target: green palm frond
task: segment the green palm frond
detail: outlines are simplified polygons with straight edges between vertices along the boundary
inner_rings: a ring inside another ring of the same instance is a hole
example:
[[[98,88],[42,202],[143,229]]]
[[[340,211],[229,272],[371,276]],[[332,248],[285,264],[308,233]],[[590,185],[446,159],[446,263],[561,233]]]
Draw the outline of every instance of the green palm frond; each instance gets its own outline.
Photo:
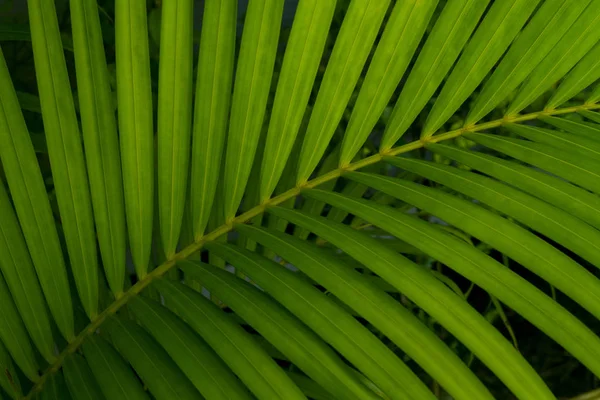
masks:
[[[600,277],[600,0],[298,0],[290,28],[286,24],[290,3],[283,0],[250,0],[246,9],[233,0],[163,0],[149,13],[146,0],[70,0],[66,25],[52,1],[28,0],[29,32],[11,25],[0,29],[0,45],[32,52],[38,96],[25,91],[13,59],[20,51],[0,52],[0,398],[95,399],[491,399],[501,396],[526,400],[554,399],[560,394],[530,354],[522,350],[522,335],[509,324],[518,317],[569,354],[561,354],[592,379],[600,378]],[[195,52],[194,11],[203,10],[199,49]],[[42,125],[46,145],[38,146]],[[106,43],[107,32],[114,36],[114,46]]]

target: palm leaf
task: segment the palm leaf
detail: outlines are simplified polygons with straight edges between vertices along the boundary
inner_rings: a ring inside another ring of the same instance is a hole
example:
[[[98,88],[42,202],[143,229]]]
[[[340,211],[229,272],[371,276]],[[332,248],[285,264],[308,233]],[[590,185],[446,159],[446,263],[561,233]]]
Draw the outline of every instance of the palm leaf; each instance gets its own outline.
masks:
[[[0,57],[0,364],[0,397],[57,399],[84,398],[434,399],[447,395],[460,400],[516,397],[527,400],[554,399],[560,391],[514,326],[517,320],[536,326],[535,338],[561,346],[560,359],[575,366],[589,382],[600,375],[600,340],[595,332],[600,312],[600,185],[600,91],[597,86],[600,6],[595,0],[300,1],[294,11],[282,0],[251,0],[238,27],[236,1],[215,0],[204,4],[196,78],[194,83],[194,2],[167,0],[151,5],[141,0],[120,0],[99,6],[95,0],[70,0],[69,24],[63,25],[53,2],[32,0],[28,3],[30,35],[9,27]],[[36,84],[25,84],[13,46],[33,56]],[[42,125],[48,151],[35,151]],[[65,29],[73,36],[72,49],[64,46]]]

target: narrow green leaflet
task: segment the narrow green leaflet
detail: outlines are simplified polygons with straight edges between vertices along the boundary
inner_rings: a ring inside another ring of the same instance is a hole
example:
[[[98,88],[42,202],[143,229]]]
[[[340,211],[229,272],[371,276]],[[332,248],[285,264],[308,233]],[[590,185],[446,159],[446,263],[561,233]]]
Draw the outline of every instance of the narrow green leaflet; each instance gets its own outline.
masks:
[[[42,109],[43,120],[56,195],[72,271],[81,302],[89,318],[96,317],[98,305],[98,264],[96,246],[96,237],[87,175],[82,145],[60,35],[54,3],[41,0],[28,1],[29,15],[37,82]]]
[[[504,0],[494,2],[472,38],[452,71],[426,120],[422,132],[422,137],[426,138],[434,134],[456,111],[473,92],[494,66],[514,39],[519,33],[540,0]]]
[[[22,390],[18,375],[11,358],[3,343],[0,340],[0,372],[0,387],[9,395],[11,399],[18,400],[22,399]]]
[[[111,91],[97,4],[95,0],[71,0],[70,4],[71,10],[71,20],[74,42],[77,80],[84,146],[98,240],[106,277],[113,294],[122,294],[125,274],[125,258],[126,234],[119,143],[117,134],[113,95]]]
[[[77,353],[73,353],[65,359],[63,370],[66,384],[73,398],[79,400],[103,400],[105,399],[85,359]]]
[[[339,32],[322,81],[306,132],[299,158],[297,182],[304,183],[314,170],[325,152],[330,141],[341,119],[359,78],[389,5],[390,0],[354,0],[350,3]]]
[[[224,216],[226,220],[234,217],[242,199],[251,170],[263,123],[276,55],[284,0],[268,0],[258,1],[254,0],[249,2],[245,20],[238,62],[231,108],[231,113],[224,173]]]
[[[194,0],[189,0],[165,1],[162,7],[160,57],[158,91],[158,161],[157,165],[158,183],[158,205],[161,236],[165,254],[168,260],[175,253],[180,233],[186,197],[187,182],[189,165],[189,153],[192,108],[193,78],[193,18]]]
[[[572,298],[596,316],[600,317],[600,280],[553,246],[512,222],[494,213],[472,203],[441,191],[410,182],[368,174],[353,173],[349,176],[360,182],[369,181],[371,186],[396,196],[432,214],[478,238],[532,271]],[[477,175],[447,167],[431,166],[420,164],[406,167],[471,196],[528,225],[554,240],[577,252],[586,246],[591,248],[582,250],[583,256],[591,259],[598,265],[599,254],[600,232],[579,220],[521,192],[487,178],[477,179]],[[518,312],[519,308],[505,301],[510,306]],[[407,224],[413,220],[405,218]],[[406,164],[400,160],[399,165]],[[426,251],[422,245],[421,250]]]
[[[82,346],[88,364],[106,399],[148,400],[148,397],[139,381],[130,367],[123,359],[114,348],[103,339],[96,335],[90,335],[84,342]]]
[[[600,42],[598,42],[577,64],[566,76],[562,81],[559,86],[545,106],[546,109],[554,109],[572,98],[595,82],[600,78]]]
[[[130,248],[135,268],[139,278],[143,278],[147,273],[152,241],[154,194],[154,142],[151,82],[147,27],[146,6],[145,0],[115,1],[115,35],[120,39],[116,41],[116,65],[119,133],[126,217]]]
[[[133,367],[154,397],[158,400],[187,399],[201,399],[202,397],[166,352],[153,338],[134,322],[116,317],[111,317],[108,328],[112,341],[123,356]]]
[[[419,54],[417,61],[412,69],[395,106],[383,136],[380,147],[383,152],[390,149],[399,138],[405,133],[434,93],[454,63],[471,34],[476,27],[490,0],[449,0],[445,6],[428,38]]]
[[[330,27],[331,22],[336,6],[336,1],[306,0],[299,3],[294,17],[294,21],[289,39],[287,44],[282,67],[279,77],[268,130],[265,149],[263,153],[260,180],[260,201],[268,199],[274,191],[286,165],[298,134],[317,72]]]
[[[0,49],[0,143],[0,155],[15,208],[40,284],[53,317],[60,331],[65,338],[70,339],[74,336],[74,324],[69,285],[65,265],[53,215],[42,176],[23,116],[8,71],[4,58]],[[12,276],[8,276],[9,284],[13,283]]]
[[[402,386],[405,380],[415,379],[406,366],[380,341],[341,307],[305,280],[282,266],[255,253],[247,251],[236,246],[210,243],[208,247],[222,256],[249,275],[253,281],[300,319],[337,350],[385,392],[390,393],[390,397],[394,398],[395,394],[386,388],[394,388],[393,380],[399,381],[396,385]],[[417,393],[422,399],[430,398],[432,394],[428,390]]]
[[[169,307],[173,307],[184,320],[196,331],[201,335],[204,339],[252,392],[259,398],[272,399],[306,399],[302,393],[269,356],[243,329],[224,314],[216,305],[212,303],[201,294],[192,290],[181,284],[165,280],[160,280],[155,283],[166,300]]]
[[[519,139],[508,138],[497,135],[473,133],[464,135],[469,139],[525,162],[538,167],[570,181],[580,186],[596,193],[600,193],[600,162],[596,159],[588,158],[562,148],[557,148],[544,144],[536,143]]]
[[[517,95],[508,108],[505,115],[515,115],[534,101],[567,73],[581,59],[590,51],[600,38],[600,29],[597,29],[600,23],[600,2],[592,1],[573,25],[532,72],[520,89]]]
[[[416,0],[410,0],[396,3],[387,23],[363,82],[344,135],[340,160],[340,165],[344,166],[349,163],[362,146],[383,112],[405,72],[422,37],[437,5],[439,0],[420,1]]]
[[[477,122],[491,111],[522,83],[533,70],[554,47],[564,34],[573,24],[591,0],[545,0],[525,28],[519,35],[484,86],[467,116],[465,126],[471,125]]]
[[[437,153],[469,166],[486,174],[492,176],[535,196],[577,217],[600,230],[600,197],[558,178],[516,162],[509,161],[478,152],[469,151],[453,146],[441,144],[431,144],[426,147]]]
[[[51,363],[55,359],[53,338],[46,304],[19,224],[1,179],[0,180],[0,269],[10,290],[11,295],[15,302],[20,315],[34,343],[44,358]]]
[[[378,399],[382,398],[385,399],[387,398],[386,394],[384,393],[376,386],[370,381],[357,371],[353,370],[357,378],[363,382],[365,386],[366,386],[370,389],[376,394]]]
[[[167,352],[200,393],[207,399],[251,399],[247,390],[223,362],[203,340],[188,326],[178,317],[157,302],[139,297],[135,297],[128,306],[136,317],[146,329]]]
[[[465,294],[457,284],[450,278],[437,270],[432,269],[431,272],[434,276],[448,286],[453,291],[459,296],[464,299],[467,300],[467,298]]]
[[[596,125],[600,124],[600,113],[598,112],[591,111],[587,110],[578,110],[578,112],[586,118],[590,120],[595,122],[596,124],[588,123],[587,126],[596,126],[596,131],[600,132],[600,125]],[[567,120],[565,121],[572,122],[576,122],[574,121]],[[600,133],[599,133],[595,135],[597,136],[600,135]],[[564,128],[568,131],[570,129]],[[563,119],[557,118],[555,118],[561,120]]]
[[[556,127],[564,130],[575,135],[582,136],[595,141],[600,142],[600,125],[596,123],[581,122],[559,117],[541,116],[540,119],[545,122]],[[581,112],[585,117],[593,120],[596,114],[600,115],[600,114],[589,111],[582,110]],[[600,123],[600,119],[596,122]]]
[[[15,362],[30,380],[35,381],[39,378],[38,372],[39,368],[35,358],[34,351],[32,347],[23,322],[12,299],[3,277],[0,274],[0,339],[5,345]]]
[[[591,104],[593,103],[597,103],[600,99],[600,84],[597,84],[595,88],[590,96],[587,100],[586,102]]]
[[[366,235],[345,225],[332,223],[326,219],[317,217],[309,218],[301,213],[294,222],[304,224],[320,236],[325,238],[395,287],[428,313],[479,357],[519,398],[532,399],[553,398],[548,389],[530,366],[502,336],[479,314],[450,289],[426,270]],[[307,195],[348,210],[377,225],[382,226],[374,217],[373,212],[362,212],[368,209],[384,209],[389,215],[396,216],[389,211],[390,207],[382,206],[358,199],[351,199],[334,193],[315,190],[308,190]],[[442,232],[437,231],[443,236],[453,237]],[[466,246],[465,242],[455,239]]]
[[[64,378],[61,370],[53,373],[48,376],[46,382],[42,391],[38,396],[38,400],[69,400],[72,398],[69,393],[68,389],[65,384]]]
[[[389,205],[396,202],[396,199],[384,193],[380,192],[376,192],[370,199],[370,200],[379,204],[384,204]],[[358,229],[366,225],[370,225],[364,219],[354,216],[353,215],[350,225],[353,228]]]
[[[305,241],[276,231],[266,230],[240,224],[236,229],[267,246],[305,273],[369,321],[439,381],[442,386],[457,399],[491,399],[492,397],[482,384],[450,350],[427,328],[412,314],[375,285],[363,279],[361,275],[344,265],[338,257]],[[329,221],[325,218],[312,216],[296,211],[275,207],[270,212],[294,223],[309,227],[320,236],[336,244],[340,244],[341,233],[336,228],[344,226]],[[445,296],[451,293],[443,284],[420,268],[413,266],[417,274],[423,274],[432,286],[430,293],[434,294],[438,290]],[[416,287],[413,281],[406,277],[402,269],[397,272],[412,289],[406,287],[405,293],[420,292],[425,295],[421,287]],[[360,243],[371,243],[368,236],[348,228],[355,234],[360,235]],[[350,241],[346,244],[359,248],[363,246]],[[464,308],[466,303],[462,302],[456,307]],[[375,242],[374,246],[378,249],[383,246]],[[393,250],[389,250],[392,254],[396,254]],[[344,241],[349,237],[343,236]]]
[[[229,306],[241,317],[287,357],[293,363],[315,381],[330,391],[336,398],[359,399],[375,399],[376,397],[351,374],[350,370],[332,350],[316,334],[277,303],[250,284],[237,278],[232,274],[212,266],[200,263],[184,262],[177,264],[187,273],[195,276],[206,288]],[[420,398],[412,396],[403,386],[392,384],[393,390],[388,393],[395,398]],[[429,392],[426,387],[422,387],[420,394]],[[421,384],[414,376],[414,382]]]
[[[600,156],[600,140],[595,140],[581,136],[550,129],[518,124],[507,124],[502,127],[511,132],[535,142],[547,144],[556,148],[564,148],[570,151],[592,159],[598,159]]]
[[[199,54],[193,129],[190,198],[193,231],[196,238],[201,237],[208,223],[217,187],[224,143],[226,138],[233,76],[237,15],[237,2],[226,0],[204,1],[204,13]]]

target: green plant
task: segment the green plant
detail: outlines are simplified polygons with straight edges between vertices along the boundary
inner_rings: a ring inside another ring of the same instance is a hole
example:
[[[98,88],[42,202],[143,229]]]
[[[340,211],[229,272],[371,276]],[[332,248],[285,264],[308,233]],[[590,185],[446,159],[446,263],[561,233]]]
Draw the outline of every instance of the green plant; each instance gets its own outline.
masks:
[[[159,43],[149,43],[147,2],[143,0],[120,0],[99,6],[95,0],[70,0],[70,36],[61,28],[53,1],[28,0],[30,34],[11,34],[9,40],[31,40],[39,98],[15,90],[4,55],[0,54],[0,157],[3,167],[0,201],[0,357],[2,397],[64,399],[102,398],[315,399],[431,399],[448,395],[456,399],[492,399],[494,395],[536,400],[556,397],[517,346],[521,337],[511,329],[516,313],[565,349],[585,374],[600,376],[600,340],[596,334],[600,312],[600,161],[600,85],[600,0],[351,0],[300,0],[290,32],[280,32],[284,0],[250,0],[237,50],[237,1],[206,0],[196,73],[194,69],[193,0],[162,0],[159,18],[154,12],[149,36],[160,34]],[[115,82],[111,82],[112,45],[105,43],[114,12]],[[29,113],[42,113],[44,136],[37,135],[28,118]],[[69,78],[76,78],[76,102]]]

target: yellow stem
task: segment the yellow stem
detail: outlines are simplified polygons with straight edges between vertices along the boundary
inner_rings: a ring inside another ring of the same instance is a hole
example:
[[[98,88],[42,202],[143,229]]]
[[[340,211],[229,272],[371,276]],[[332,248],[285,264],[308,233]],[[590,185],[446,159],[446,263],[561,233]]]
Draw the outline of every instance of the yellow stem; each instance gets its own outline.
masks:
[[[173,256],[141,279],[112,303],[89,323],[87,327],[76,336],[58,356],[53,364],[49,366],[24,399],[31,399],[36,393],[40,391],[49,374],[56,372],[62,365],[66,357],[76,351],[87,337],[97,331],[106,318],[113,315],[133,297],[139,293],[153,281],[159,278],[176,265],[177,262],[185,259],[202,248],[205,243],[213,240],[231,231],[235,224],[241,224],[264,212],[268,208],[282,203],[289,199],[298,195],[304,190],[312,188],[339,177],[345,172],[357,170],[381,161],[386,157],[395,156],[424,147],[428,143],[434,143],[458,137],[465,133],[475,132],[498,127],[508,123],[514,123],[537,119],[541,116],[547,116],[560,115],[585,110],[600,109],[600,104],[585,104],[578,106],[559,109],[547,110],[523,115],[511,116],[477,125],[472,125],[429,137],[399,146],[363,159],[332,171],[297,186],[275,197],[269,199],[240,215],[232,219],[211,232],[203,236]]]

